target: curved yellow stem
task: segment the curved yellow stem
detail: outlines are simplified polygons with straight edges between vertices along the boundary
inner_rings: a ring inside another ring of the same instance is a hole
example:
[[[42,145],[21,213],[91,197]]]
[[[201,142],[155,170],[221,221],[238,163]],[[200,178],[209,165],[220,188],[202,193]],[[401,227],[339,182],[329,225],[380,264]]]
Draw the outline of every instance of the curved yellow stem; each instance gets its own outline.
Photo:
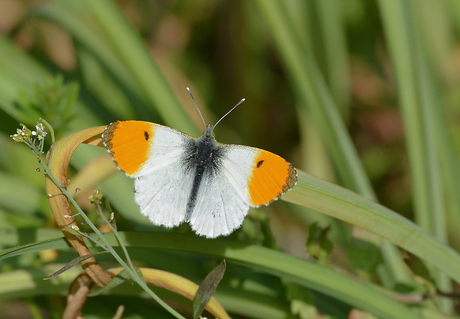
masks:
[[[67,172],[71,156],[79,145],[83,143],[99,146],[102,146],[102,140],[100,136],[106,126],[100,126],[87,129],[71,134],[61,139],[54,144],[47,155],[48,167],[58,182],[62,185],[68,185]],[[46,176],[45,185],[49,204],[57,224],[69,242],[77,251],[80,256],[86,255],[91,253],[85,244],[81,236],[74,235],[67,231],[67,227],[77,226],[74,218],[64,217],[72,215],[69,202],[67,198],[49,176]],[[93,281],[97,286],[104,286],[111,280],[111,276],[105,272],[101,266],[96,261],[93,256],[81,262],[81,265],[86,273]]]

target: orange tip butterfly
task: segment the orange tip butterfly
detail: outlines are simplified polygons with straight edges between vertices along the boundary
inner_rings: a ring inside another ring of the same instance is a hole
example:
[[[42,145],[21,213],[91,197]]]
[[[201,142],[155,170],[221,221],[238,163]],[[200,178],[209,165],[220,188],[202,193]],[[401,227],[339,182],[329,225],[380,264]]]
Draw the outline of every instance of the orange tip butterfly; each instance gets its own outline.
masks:
[[[107,126],[102,136],[103,142],[118,168],[128,176],[134,178],[135,200],[141,211],[153,224],[172,228],[184,222],[188,222],[197,234],[209,238],[228,235],[241,226],[250,207],[257,207],[271,203],[295,185],[297,181],[297,173],[293,165],[277,155],[261,149],[239,145],[218,144],[214,137],[213,130],[220,121],[245,100],[243,99],[214,125],[207,125],[202,137],[195,138],[169,127],[153,123],[140,121],[117,121]],[[191,91],[187,88],[194,101]]]

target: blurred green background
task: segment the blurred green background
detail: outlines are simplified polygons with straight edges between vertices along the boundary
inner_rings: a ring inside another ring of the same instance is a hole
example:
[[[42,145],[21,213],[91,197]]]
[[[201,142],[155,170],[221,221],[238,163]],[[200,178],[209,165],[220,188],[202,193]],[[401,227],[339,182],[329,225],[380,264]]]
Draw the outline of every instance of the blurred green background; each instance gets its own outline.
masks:
[[[458,230],[460,219],[459,126],[460,112],[460,2],[456,0],[388,1],[345,0],[269,1],[152,1],[78,1],[74,0],[44,1],[0,0],[0,194],[0,227],[6,235],[0,249],[39,240],[36,232],[56,227],[45,196],[43,175],[34,171],[38,166],[30,151],[23,145],[16,145],[9,137],[22,122],[32,128],[40,116],[52,124],[58,138],[82,129],[124,119],[138,119],[167,125],[196,137],[205,129],[185,87],[190,87],[207,123],[214,123],[243,97],[247,100],[220,123],[215,132],[217,141],[259,147],[281,155],[301,170],[349,189],[381,204],[413,221],[442,242],[458,251],[460,244]],[[425,291],[416,284],[390,284],[376,268],[397,250],[381,254],[368,242],[373,242],[369,234],[315,212],[284,202],[277,202],[263,210],[253,210],[242,228],[230,236],[231,240],[275,249],[312,261],[305,248],[309,225],[318,221],[323,227],[332,226],[328,236],[333,242],[332,265],[355,277],[374,283],[394,292],[421,294]],[[336,318],[347,318],[352,306],[330,296],[306,289],[300,293],[278,277],[251,272],[245,267],[230,264],[222,290],[224,307],[237,318],[292,317],[310,318],[307,313],[323,313]],[[59,318],[65,305],[66,288],[78,271],[73,269],[60,287],[26,288],[15,295],[8,289],[0,293],[0,318]],[[117,213],[117,226],[120,231],[166,231],[151,225],[139,214],[133,201],[132,182],[119,172],[103,182],[98,179],[86,181],[91,186],[78,196],[79,203],[97,223],[99,218],[85,199],[96,186],[106,194]],[[219,260],[164,250],[143,250],[134,247],[130,250],[133,259],[142,264],[178,273],[198,283]],[[168,317],[164,312],[136,294],[120,291],[110,296],[90,298],[85,309],[85,318],[107,318],[115,313],[110,303],[127,305],[126,318]],[[69,262],[76,255],[69,249],[26,254],[0,261],[2,274],[22,269],[41,278],[45,266]],[[104,150],[82,145],[71,160],[71,178],[77,177],[80,170],[105,154]],[[411,272],[432,280],[445,293],[459,288],[441,274],[423,275],[424,266],[408,257],[406,263]],[[416,305],[417,315],[436,319],[441,313],[428,301]],[[455,303],[441,301],[441,310],[455,317]],[[180,225],[172,233],[190,233],[188,225]],[[108,266],[113,264],[111,257],[100,257]],[[239,287],[237,301],[232,300],[234,287]],[[295,300],[303,311],[294,312]],[[20,239],[20,234],[28,234],[29,241]],[[25,286],[40,279],[22,281]],[[166,294],[178,305],[183,303]],[[8,240],[13,233],[19,240]]]

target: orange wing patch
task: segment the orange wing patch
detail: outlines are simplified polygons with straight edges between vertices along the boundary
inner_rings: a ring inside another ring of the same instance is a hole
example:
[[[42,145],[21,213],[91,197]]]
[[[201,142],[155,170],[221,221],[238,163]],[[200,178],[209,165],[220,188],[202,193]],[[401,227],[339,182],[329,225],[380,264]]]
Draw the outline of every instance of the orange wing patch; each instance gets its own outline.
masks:
[[[297,173],[293,165],[277,155],[267,151],[259,150],[258,154],[255,156],[253,169],[248,184],[250,198],[252,206],[257,207],[262,205],[266,205],[280,197],[284,193],[295,185],[297,181]]]
[[[129,176],[133,176],[140,171],[147,160],[150,153],[151,143],[155,133],[155,125],[152,123],[140,121],[119,121],[111,124],[106,128],[102,136],[104,144],[107,147],[119,169],[123,171]]]

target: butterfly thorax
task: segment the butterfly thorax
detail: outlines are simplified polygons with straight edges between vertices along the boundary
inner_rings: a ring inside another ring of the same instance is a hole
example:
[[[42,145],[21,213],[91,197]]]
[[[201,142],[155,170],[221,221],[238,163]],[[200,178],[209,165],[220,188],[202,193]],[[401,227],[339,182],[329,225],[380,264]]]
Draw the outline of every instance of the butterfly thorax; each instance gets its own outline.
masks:
[[[212,126],[208,125],[205,131],[201,137],[195,140],[194,151],[195,160],[196,160],[195,164],[203,163],[204,165],[208,163],[212,164],[214,158],[219,151],[219,147],[213,135],[212,130]]]
[[[194,175],[194,179],[192,188],[187,205],[186,220],[189,220],[195,206],[198,192],[202,183],[211,181],[218,169],[223,153],[223,149],[218,144],[214,138],[213,131],[213,126],[208,125],[205,131],[201,137],[194,140],[188,145],[186,153],[186,161],[189,172]]]

